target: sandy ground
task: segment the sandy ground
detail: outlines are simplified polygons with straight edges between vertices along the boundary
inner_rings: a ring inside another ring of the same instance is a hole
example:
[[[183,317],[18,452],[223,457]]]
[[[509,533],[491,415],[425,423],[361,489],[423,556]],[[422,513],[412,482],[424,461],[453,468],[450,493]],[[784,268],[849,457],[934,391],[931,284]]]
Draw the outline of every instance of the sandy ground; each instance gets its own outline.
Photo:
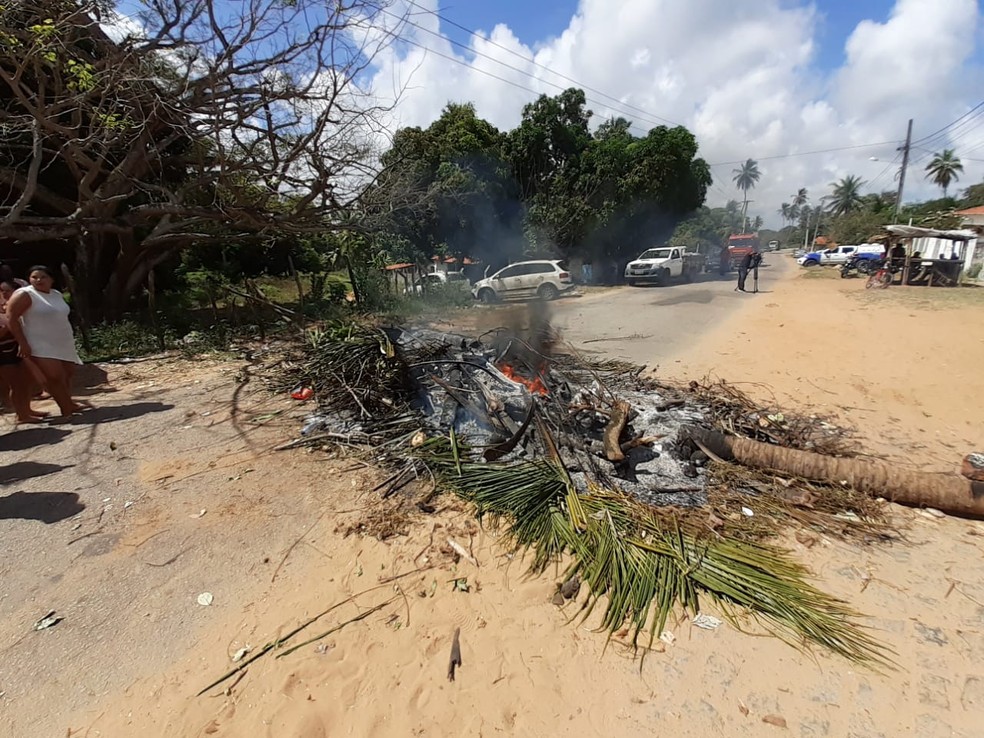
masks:
[[[984,336],[979,329],[984,313],[984,290],[978,287],[950,289],[904,288],[866,291],[863,279],[841,280],[836,269],[811,272],[800,269],[756,296],[760,304],[724,323],[703,339],[683,349],[660,373],[675,376],[716,376],[738,384],[761,399],[813,408],[858,428],[862,445],[870,451],[918,466],[946,471],[955,469],[963,455],[984,445]]]
[[[677,640],[638,664],[628,651],[551,604],[553,578],[531,579],[493,531],[480,529],[466,509],[450,501],[434,515],[417,514],[405,534],[378,540],[358,525],[388,522],[371,491],[379,473],[320,453],[269,450],[296,430],[297,406],[269,394],[240,370],[242,362],[136,365],[109,369],[111,394],[97,391],[98,421],[48,434],[42,447],[22,429],[2,436],[2,464],[7,468],[0,503],[0,577],[0,734],[7,736],[402,736],[519,735],[842,736],[857,738],[980,736],[984,701],[984,590],[980,572],[984,525],[897,508],[894,517],[907,534],[906,543],[861,547],[824,540],[812,548],[789,542],[826,588],[850,601],[896,654],[898,670],[876,674],[818,652],[802,653],[775,639],[742,633],[727,624],[710,632],[693,627],[682,613],[671,628]],[[775,395],[840,413],[863,432],[866,447],[896,453],[907,462],[950,466],[967,449],[984,445],[979,401],[984,344],[966,326],[979,324],[984,308],[976,295],[946,295],[940,304],[913,290],[864,295],[863,285],[784,272],[759,296],[751,296],[706,338],[673,356],[653,347],[661,372],[683,378],[712,371],[730,380],[771,385]],[[195,698],[198,691],[232,667],[237,649],[257,649],[339,602],[302,635],[316,636],[382,604],[381,609],[281,659],[273,652],[251,664],[242,676]],[[460,626],[463,664],[453,684],[446,677],[452,632]],[[469,549],[478,563],[452,563],[447,538]],[[30,626],[51,608],[66,619],[38,633]],[[77,493],[78,499],[14,497],[19,493]],[[195,601],[206,590],[215,597],[208,607]],[[464,577],[470,591],[457,591],[451,581]]]

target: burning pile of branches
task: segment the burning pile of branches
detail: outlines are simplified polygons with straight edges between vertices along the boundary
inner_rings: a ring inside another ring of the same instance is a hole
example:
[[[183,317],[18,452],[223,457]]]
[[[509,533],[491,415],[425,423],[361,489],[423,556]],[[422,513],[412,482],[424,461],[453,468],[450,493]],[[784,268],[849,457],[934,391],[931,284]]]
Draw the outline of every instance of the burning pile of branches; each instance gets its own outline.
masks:
[[[289,381],[312,388],[319,405],[293,446],[331,443],[355,447],[395,472],[378,489],[386,497],[420,477],[475,504],[479,513],[505,523],[517,546],[533,552],[533,571],[541,572],[565,555],[572,561],[565,580],[585,582],[589,594],[582,607],[586,618],[604,597],[604,626],[613,633],[628,623],[634,631],[633,642],[646,631],[651,645],[678,604],[697,614],[701,598],[711,598],[729,618],[749,614],[795,645],[818,644],[859,663],[885,663],[884,650],[853,620],[854,613],[843,603],[809,585],[803,569],[756,536],[725,536],[725,525],[708,525],[708,494],[720,488],[722,480],[710,471],[710,455],[684,431],[689,428],[717,431],[720,418],[704,390],[691,388],[670,394],[640,376],[640,369],[622,364],[591,364],[570,353],[559,353],[546,323],[520,337],[515,331],[497,331],[477,339],[423,330],[336,326],[315,334]],[[795,428],[801,443],[809,436],[804,426],[777,421],[770,437],[782,441],[781,430]]]

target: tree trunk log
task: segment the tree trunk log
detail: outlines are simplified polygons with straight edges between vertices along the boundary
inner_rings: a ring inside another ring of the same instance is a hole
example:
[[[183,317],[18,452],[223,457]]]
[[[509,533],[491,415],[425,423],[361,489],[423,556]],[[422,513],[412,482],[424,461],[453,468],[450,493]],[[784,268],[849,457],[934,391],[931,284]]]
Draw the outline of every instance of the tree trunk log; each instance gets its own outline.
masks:
[[[609,461],[614,462],[624,461],[625,455],[620,446],[620,437],[625,428],[631,409],[629,403],[619,400],[614,405],[603,435],[603,440],[606,457]]]
[[[881,497],[900,504],[918,507],[932,507],[952,515],[984,519],[984,483],[966,479],[956,474],[930,473],[902,469],[887,462],[869,459],[841,458],[777,446],[697,428],[689,427],[682,434],[699,441],[717,456],[749,467],[786,474],[813,481],[835,485],[845,484],[872,497]]]

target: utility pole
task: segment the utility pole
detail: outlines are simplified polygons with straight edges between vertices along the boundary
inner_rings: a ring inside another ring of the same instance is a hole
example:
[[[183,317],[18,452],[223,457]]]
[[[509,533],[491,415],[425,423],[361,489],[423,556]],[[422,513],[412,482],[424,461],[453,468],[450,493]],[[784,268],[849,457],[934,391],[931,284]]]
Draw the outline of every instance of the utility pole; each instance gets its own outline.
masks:
[[[899,183],[895,213],[895,221],[898,222],[902,201],[906,171],[910,153],[913,119],[909,119],[908,123],[906,140],[904,146],[899,149],[903,152],[903,156],[899,176]]]
[[[808,209],[807,214],[806,224],[804,232],[804,241],[803,246],[805,251],[808,247],[808,241],[810,226],[810,219],[812,212]]]

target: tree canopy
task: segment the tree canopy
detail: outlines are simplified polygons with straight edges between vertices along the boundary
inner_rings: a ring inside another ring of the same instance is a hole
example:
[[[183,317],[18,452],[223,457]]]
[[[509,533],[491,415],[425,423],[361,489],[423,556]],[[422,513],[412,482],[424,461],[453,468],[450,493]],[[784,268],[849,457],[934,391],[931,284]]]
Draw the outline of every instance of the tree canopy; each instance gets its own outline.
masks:
[[[844,177],[837,182],[832,184],[832,194],[828,197],[829,202],[828,209],[830,213],[837,215],[846,215],[859,209],[863,202],[860,190],[864,183],[858,176],[849,175]]]
[[[551,97],[544,95],[524,107],[521,123],[512,131],[500,132],[477,116],[472,105],[448,104],[439,119],[425,129],[407,127],[396,134],[392,148],[384,157],[385,164],[435,195],[426,217],[404,221],[399,234],[418,255],[445,249],[493,263],[512,259],[523,254],[594,259],[621,258],[669,236],[678,221],[702,205],[711,179],[708,165],[697,156],[697,142],[686,128],[653,127],[644,137],[631,134],[629,121],[619,118],[603,122],[592,134],[584,92],[573,88]]]
[[[388,188],[365,186],[379,176],[379,162],[368,135],[383,109],[355,83],[393,37],[369,32],[382,8],[373,0],[327,3],[317,0],[174,0],[141,4],[139,30],[117,39],[104,30],[113,20],[100,4],[62,0],[43,0],[6,7],[0,45],[0,102],[5,134],[0,150],[0,186],[4,187],[0,239],[56,245],[74,265],[81,289],[88,288],[90,303],[116,313],[153,268],[189,244],[247,238],[281,238],[352,226],[352,212],[361,213],[354,227],[373,228],[365,214],[390,212],[415,199],[415,192],[390,178]],[[368,208],[367,197],[387,198],[387,207]]]

